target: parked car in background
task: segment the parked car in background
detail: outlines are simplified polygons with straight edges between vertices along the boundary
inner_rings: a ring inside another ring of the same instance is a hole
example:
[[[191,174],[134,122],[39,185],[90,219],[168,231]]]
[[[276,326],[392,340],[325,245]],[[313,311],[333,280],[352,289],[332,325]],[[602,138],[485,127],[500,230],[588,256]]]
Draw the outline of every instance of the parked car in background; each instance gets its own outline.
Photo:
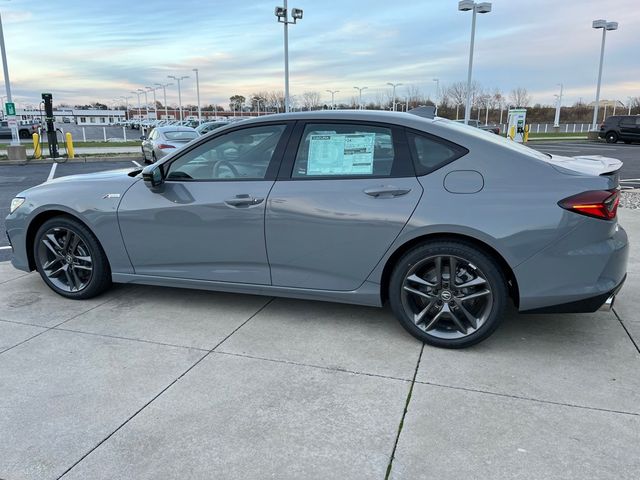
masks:
[[[152,165],[140,170],[126,169],[57,178],[22,192],[13,200],[6,224],[16,269],[37,270],[46,284],[58,294],[75,299],[89,298],[104,292],[114,282],[164,285],[381,306],[387,302],[404,328],[420,340],[441,347],[458,348],[475,344],[495,332],[510,302],[524,312],[589,312],[609,307],[625,279],[629,248],[627,236],[617,219],[620,161],[602,157],[567,157],[544,154],[496,135],[441,118],[429,119],[406,113],[330,110],[276,115],[247,120],[200,137]],[[195,130],[158,128],[157,135],[196,134]]]
[[[193,128],[181,126],[163,126],[152,129],[147,136],[142,136],[142,152],[144,161],[153,163],[162,158],[170,152],[185,145],[192,140],[198,137],[198,133]]]
[[[500,127],[494,124],[490,124],[486,125],[477,120],[470,119],[467,124],[481,130],[489,131],[498,135],[500,134]],[[455,120],[456,122],[464,124],[464,120]]]
[[[195,128],[199,135],[203,135],[209,132],[221,127],[229,124],[229,122],[223,121],[213,121],[209,122],[206,122]]]
[[[38,132],[39,124],[34,122],[22,122],[18,124],[18,134],[19,138],[23,139],[27,139],[31,138],[33,134]],[[0,123],[0,138],[5,139],[12,139],[12,133],[7,120],[2,120]]]
[[[619,116],[610,116],[606,118],[604,122],[600,125],[600,129],[598,134],[599,138],[605,139],[607,143],[615,143],[621,140],[625,143],[640,142],[640,115],[621,115]]]

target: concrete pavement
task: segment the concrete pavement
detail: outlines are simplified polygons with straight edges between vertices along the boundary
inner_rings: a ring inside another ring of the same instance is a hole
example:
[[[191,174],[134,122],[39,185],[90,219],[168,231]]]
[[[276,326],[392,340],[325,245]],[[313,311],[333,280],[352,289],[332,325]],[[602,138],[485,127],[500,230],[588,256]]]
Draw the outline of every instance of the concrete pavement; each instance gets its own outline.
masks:
[[[21,273],[0,262],[0,477],[4,479],[265,479],[363,478],[429,479],[635,479],[640,468],[640,295],[640,211],[620,210],[620,217],[632,240],[629,278],[611,313],[525,316],[512,312],[491,339],[469,350],[451,351],[424,346],[404,332],[388,310],[296,300],[139,286],[118,286],[97,299],[75,303],[51,293],[36,274]]]

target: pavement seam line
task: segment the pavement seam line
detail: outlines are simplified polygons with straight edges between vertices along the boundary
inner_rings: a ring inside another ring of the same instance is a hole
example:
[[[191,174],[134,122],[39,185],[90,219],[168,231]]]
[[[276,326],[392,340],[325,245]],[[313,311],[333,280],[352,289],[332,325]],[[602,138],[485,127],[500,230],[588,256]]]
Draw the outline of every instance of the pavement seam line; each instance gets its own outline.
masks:
[[[121,429],[141,412],[149,406],[153,402],[168,390],[194,368],[210,355],[221,345],[241,328],[261,312],[276,299],[272,297],[268,301],[246,320],[233,330],[230,334],[225,337],[215,346],[204,354],[176,378],[163,388],[147,402],[130,416],[114,430],[105,437],[63,472],[56,480],[59,480],[68,473]]]
[[[386,375],[362,372],[336,367],[330,367],[287,360],[269,358],[237,353],[229,352],[217,351],[213,354],[220,355],[225,355],[251,359],[291,365],[325,370],[344,373],[373,377],[405,382],[410,382],[411,380],[403,378]]]
[[[404,425],[404,421],[409,407],[417,375],[424,350],[425,344],[423,343],[421,347],[413,377],[410,385],[401,419],[398,428],[392,451],[387,468],[385,476],[385,480],[389,479],[391,474],[397,448],[401,433]]]
[[[16,277],[6,280],[0,282],[0,285],[3,284],[22,278],[26,276],[30,275],[31,272],[27,273],[25,273]]]
[[[636,342],[629,331],[624,323],[624,322],[614,307],[613,310],[612,308],[614,314],[618,320],[620,324],[625,331],[630,340],[635,347],[636,351],[640,354],[640,347]]]
[[[640,413],[621,411],[597,407],[591,407],[582,405],[572,404],[548,400],[537,399],[518,395],[501,393],[465,387],[453,386],[430,382],[422,381],[417,380],[415,383],[448,389],[458,390],[489,395],[494,396],[545,404],[568,407],[601,412],[634,416],[640,416]]]
[[[3,320],[4,321],[13,323],[17,324],[33,326],[37,326],[46,329],[12,346],[4,350],[0,351],[0,355],[17,347],[43,334],[55,329],[59,326],[78,317],[79,316],[87,313],[109,302],[118,298],[126,292],[121,293],[123,294],[108,299],[101,303],[87,310],[77,314],[71,317],[70,318],[50,327],[47,327],[40,325],[27,324],[19,322]]]

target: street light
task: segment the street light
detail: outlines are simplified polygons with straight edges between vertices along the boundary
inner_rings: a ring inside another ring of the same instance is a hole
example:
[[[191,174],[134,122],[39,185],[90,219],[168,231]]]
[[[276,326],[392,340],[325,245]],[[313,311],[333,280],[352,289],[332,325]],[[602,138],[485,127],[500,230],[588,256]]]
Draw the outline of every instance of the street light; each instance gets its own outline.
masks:
[[[436,84],[436,94],[435,109],[434,114],[437,115],[439,99],[440,98],[439,79],[440,78],[433,78],[433,80]]]
[[[2,20],[0,15],[0,48],[2,59],[5,85],[6,91],[7,103],[13,103],[11,90],[10,83],[7,59],[4,39],[4,35],[2,25]],[[19,137],[18,135],[17,124],[11,126],[11,136],[12,134],[11,145],[16,146],[20,145]]]
[[[132,91],[133,94],[137,95],[138,111],[138,120],[140,123],[141,119],[141,111],[140,96],[140,92],[138,91]]]
[[[467,124],[470,118],[471,100],[471,88],[472,70],[475,35],[476,16],[478,12],[482,14],[491,12],[492,6],[491,2],[486,2],[476,3],[472,0],[461,0],[458,4],[458,11],[466,11],[473,10],[469,60],[467,84],[465,112],[464,123]]]
[[[393,99],[392,103],[393,107],[393,111],[396,111],[396,98],[395,91],[397,86],[400,86],[404,84],[400,83],[395,83],[387,82],[387,85],[392,86],[392,93]]]
[[[554,123],[554,128],[558,128],[559,126],[559,122],[561,110],[561,106],[563,93],[563,84],[561,83],[557,85],[561,86],[560,87],[560,91],[559,95],[555,95],[557,98],[556,109]]]
[[[335,93],[337,93],[340,91],[338,90],[327,90],[325,91],[331,94],[331,109],[334,110],[335,108],[334,97]]]
[[[181,122],[183,119],[182,105],[181,98],[181,81],[185,79],[189,78],[189,76],[184,76],[178,77],[170,75],[167,77],[176,80],[178,88],[179,104],[179,117]]]
[[[164,84],[157,83],[153,84],[158,86],[158,87],[163,89],[163,97],[165,113],[165,119],[168,119],[168,111],[166,95],[166,87],[174,84],[170,83]]]
[[[148,90],[146,91],[152,91],[153,93],[153,103],[155,115],[155,119],[158,120],[157,110],[156,93],[157,87],[152,87],[146,86],[148,87],[144,87]]]
[[[199,80],[199,72],[197,68],[195,68],[191,70],[195,72],[196,80],[197,97],[198,115],[198,119],[199,125],[201,122],[201,110],[200,101]]]
[[[357,89],[359,92],[359,109],[363,110],[362,105],[362,91],[367,89],[369,87],[360,87],[354,86],[354,89]]]
[[[628,115],[631,115],[632,101],[632,97],[628,97]]]
[[[594,111],[592,125],[592,131],[596,131],[597,115],[598,115],[601,81],[603,65],[605,43],[606,35],[606,31],[611,30],[617,30],[618,26],[618,22],[609,22],[602,19],[592,21],[592,28],[597,29],[602,29],[602,38],[600,58],[598,78]]]
[[[147,122],[149,119],[149,114],[148,101],[147,90],[141,89],[137,89],[140,93],[144,93],[145,97],[145,115]]]
[[[291,14],[292,20],[288,20],[288,11],[287,0],[284,0],[284,7],[275,7],[275,15],[279,23],[283,23],[284,27],[284,46],[285,68],[285,112],[289,112],[290,107],[289,104],[290,99],[289,96],[289,71],[288,48],[288,24],[297,24],[297,20],[301,20],[303,17],[303,9],[292,8]]]

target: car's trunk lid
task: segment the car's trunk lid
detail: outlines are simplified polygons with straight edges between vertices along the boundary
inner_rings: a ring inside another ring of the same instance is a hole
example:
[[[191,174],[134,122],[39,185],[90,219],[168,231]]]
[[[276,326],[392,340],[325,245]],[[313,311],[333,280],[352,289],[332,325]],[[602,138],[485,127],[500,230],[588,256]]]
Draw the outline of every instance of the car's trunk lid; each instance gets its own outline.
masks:
[[[551,155],[551,157],[546,161],[559,171],[566,174],[581,175],[589,175],[596,176],[613,174],[619,171],[624,162],[613,158],[596,155],[589,155],[569,157],[556,155]]]

